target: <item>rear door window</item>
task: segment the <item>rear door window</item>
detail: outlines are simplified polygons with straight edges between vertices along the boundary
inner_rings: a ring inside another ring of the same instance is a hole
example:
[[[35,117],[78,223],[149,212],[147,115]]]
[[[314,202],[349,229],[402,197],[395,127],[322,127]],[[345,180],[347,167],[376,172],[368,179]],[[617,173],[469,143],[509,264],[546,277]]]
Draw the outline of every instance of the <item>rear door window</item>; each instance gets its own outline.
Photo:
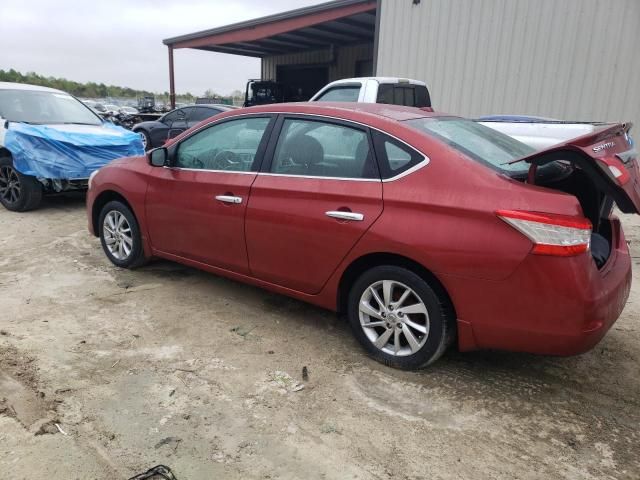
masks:
[[[321,121],[300,119],[286,119],[283,124],[274,155],[270,171],[277,174],[343,178],[379,178],[374,158],[370,149],[368,136],[366,130],[335,123]]]
[[[361,89],[361,85],[350,85],[348,86],[340,86],[334,87],[330,89],[320,96],[316,101],[330,102],[358,102],[359,94]]]

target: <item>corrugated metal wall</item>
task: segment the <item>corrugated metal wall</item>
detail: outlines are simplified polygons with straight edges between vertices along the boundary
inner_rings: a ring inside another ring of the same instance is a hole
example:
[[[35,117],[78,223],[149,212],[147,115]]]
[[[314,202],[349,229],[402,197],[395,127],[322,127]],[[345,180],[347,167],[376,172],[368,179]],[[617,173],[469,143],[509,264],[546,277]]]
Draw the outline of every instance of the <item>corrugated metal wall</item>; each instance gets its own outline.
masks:
[[[272,80],[276,79],[276,71],[278,65],[284,65],[325,64],[330,62],[329,71],[329,81],[333,81],[337,79],[355,77],[356,62],[362,60],[371,60],[373,57],[373,43],[342,47],[335,47],[335,61],[331,62],[331,56],[330,49],[325,49],[291,54],[266,57],[262,60],[262,78],[266,80]]]
[[[640,138],[640,0],[422,0],[419,5],[413,5],[413,0],[382,0],[377,74],[414,78],[426,81],[430,88],[435,109],[468,116],[496,113],[513,113],[539,115],[574,120],[634,121],[636,136]]]

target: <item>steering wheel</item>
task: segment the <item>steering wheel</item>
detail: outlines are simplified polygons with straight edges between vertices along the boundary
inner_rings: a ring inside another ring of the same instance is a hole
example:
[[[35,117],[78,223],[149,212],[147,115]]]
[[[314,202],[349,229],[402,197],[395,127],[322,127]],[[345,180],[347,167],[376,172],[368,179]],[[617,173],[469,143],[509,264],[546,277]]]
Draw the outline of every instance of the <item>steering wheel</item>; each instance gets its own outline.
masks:
[[[200,169],[204,168],[204,164],[201,160],[194,156],[186,153],[181,153],[180,158],[180,166],[184,168],[191,168]]]
[[[237,168],[240,163],[240,159],[237,154],[229,150],[222,150],[216,154],[213,160],[214,169],[221,170],[237,169]]]

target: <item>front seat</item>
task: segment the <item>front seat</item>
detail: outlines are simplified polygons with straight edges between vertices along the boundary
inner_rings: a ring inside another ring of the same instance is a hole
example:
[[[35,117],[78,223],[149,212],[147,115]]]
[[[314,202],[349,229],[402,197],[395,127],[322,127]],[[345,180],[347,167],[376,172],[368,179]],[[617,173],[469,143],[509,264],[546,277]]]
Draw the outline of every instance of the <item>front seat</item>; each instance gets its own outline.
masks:
[[[324,159],[324,149],[318,140],[307,135],[301,135],[292,140],[289,144],[287,152],[287,156],[291,159],[293,164],[289,169],[289,173],[303,175],[318,175],[322,173],[317,171]]]

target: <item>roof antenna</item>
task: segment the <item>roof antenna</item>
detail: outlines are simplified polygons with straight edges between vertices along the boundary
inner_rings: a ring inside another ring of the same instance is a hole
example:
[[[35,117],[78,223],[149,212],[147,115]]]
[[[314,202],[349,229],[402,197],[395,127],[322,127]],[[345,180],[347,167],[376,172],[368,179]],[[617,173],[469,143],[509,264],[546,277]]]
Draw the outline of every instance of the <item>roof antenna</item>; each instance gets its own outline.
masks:
[[[421,0],[413,0],[413,5],[419,5],[421,2]]]

